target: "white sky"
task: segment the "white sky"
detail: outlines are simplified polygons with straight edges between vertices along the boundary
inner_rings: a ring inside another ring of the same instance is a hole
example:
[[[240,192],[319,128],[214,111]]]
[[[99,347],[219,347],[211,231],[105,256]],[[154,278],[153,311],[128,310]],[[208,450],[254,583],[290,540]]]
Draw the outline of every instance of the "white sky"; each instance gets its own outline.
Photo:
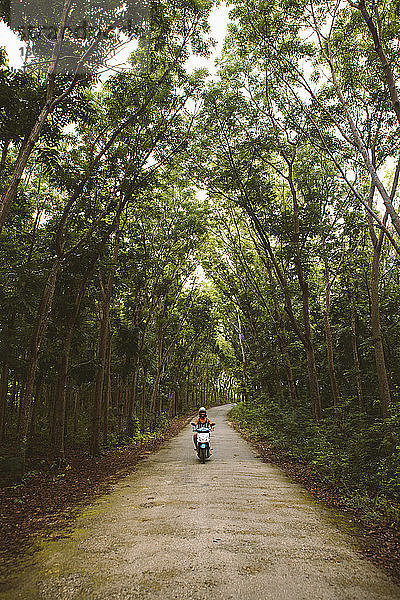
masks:
[[[210,36],[217,42],[213,50],[212,55],[207,59],[202,57],[194,56],[190,57],[186,64],[188,71],[191,72],[195,69],[200,68],[207,68],[212,76],[216,73],[215,60],[221,52],[224,38],[227,32],[228,16],[229,9],[224,1],[218,6],[214,6],[211,12],[209,20],[210,26]],[[0,45],[5,47],[7,52],[10,66],[18,69],[22,67],[24,61],[25,43],[21,42],[17,35],[8,28],[4,22],[0,20]],[[111,67],[118,65],[120,68],[125,65],[128,58],[137,43],[133,41],[124,46],[117,54],[108,61],[108,66]]]
[[[190,72],[196,69],[203,68],[207,68],[212,76],[215,74],[217,70],[215,64],[215,59],[218,58],[221,53],[224,40],[227,32],[227,28],[229,20],[229,8],[225,2],[223,2],[218,6],[214,6],[211,12],[209,20],[210,28],[210,35],[216,42],[211,55],[209,59],[193,55],[189,59],[186,64],[186,68]]]

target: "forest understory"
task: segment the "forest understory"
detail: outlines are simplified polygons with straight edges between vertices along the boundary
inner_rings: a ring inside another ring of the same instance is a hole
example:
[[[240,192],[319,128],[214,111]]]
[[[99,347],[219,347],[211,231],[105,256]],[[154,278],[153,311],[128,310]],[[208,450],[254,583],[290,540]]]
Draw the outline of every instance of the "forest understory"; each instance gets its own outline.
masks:
[[[366,501],[365,495],[362,503],[356,489],[352,489],[342,483],[334,468],[328,473],[326,468],[318,467],[310,457],[306,458],[306,453],[297,445],[298,451],[294,451],[296,446],[288,437],[284,442],[285,433],[280,432],[279,441],[276,436],[262,432],[267,429],[265,420],[258,415],[257,420],[247,418],[246,408],[240,407],[232,410],[229,416],[232,426],[259,452],[259,458],[266,462],[279,466],[290,478],[303,486],[319,502],[328,507],[338,510],[338,514],[333,513],[333,521],[340,530],[354,537],[360,552],[369,560],[386,571],[395,582],[400,583],[400,499],[389,498],[381,507],[377,506],[373,495]],[[392,514],[387,510],[389,504]],[[393,520],[393,513],[397,516]]]

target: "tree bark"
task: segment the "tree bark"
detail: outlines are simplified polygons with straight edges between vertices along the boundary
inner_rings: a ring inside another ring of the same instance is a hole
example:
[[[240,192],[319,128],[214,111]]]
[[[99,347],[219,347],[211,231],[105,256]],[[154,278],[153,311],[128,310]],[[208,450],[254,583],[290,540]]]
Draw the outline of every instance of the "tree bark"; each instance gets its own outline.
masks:
[[[91,456],[95,456],[99,453],[100,434],[101,414],[102,410],[103,390],[106,352],[107,346],[107,336],[109,324],[110,297],[107,290],[102,302],[97,353],[97,368],[95,384],[95,390],[93,402],[90,447]]]
[[[133,371],[131,389],[129,393],[128,403],[127,410],[127,416],[126,425],[127,433],[130,437],[134,434],[133,419],[133,415],[136,404],[137,388],[139,369],[139,355],[135,362],[134,373]]]
[[[11,140],[9,139],[5,139],[3,145],[0,162],[0,173],[2,172],[5,166],[8,150]]]
[[[379,279],[379,267],[380,253],[374,245],[373,261],[371,267],[370,291],[371,303],[371,323],[373,340],[375,353],[375,357],[379,387],[382,415],[385,419],[389,414],[389,407],[391,400],[391,396],[387,373],[383,344],[380,320]]]
[[[244,402],[248,402],[248,391],[247,370],[247,364],[246,355],[244,347],[243,334],[242,329],[241,318],[240,320],[239,310],[237,310],[238,332],[238,338],[240,350],[241,351],[242,363],[243,386],[242,393]]]
[[[7,409],[8,385],[8,380],[9,370],[8,363],[7,359],[3,362],[0,383],[0,442],[3,442],[5,438],[6,423]]]
[[[103,414],[103,444],[107,444],[108,438],[108,427],[109,409],[111,402],[111,361],[112,339],[111,332],[109,332],[107,349],[106,360],[106,364],[105,387],[104,391]]]
[[[35,320],[33,331],[31,337],[28,355],[24,393],[21,401],[21,417],[19,429],[19,436],[20,454],[22,462],[22,468],[24,469],[30,427],[33,393],[40,348],[47,328],[47,325],[50,314],[57,276],[61,266],[61,259],[57,258],[54,262],[51,270],[48,276],[43,292],[42,297]]]
[[[379,389],[382,415],[385,419],[389,414],[389,408],[391,401],[391,396],[387,372],[384,352],[380,318],[379,277],[379,266],[384,237],[382,230],[378,237],[375,232],[372,217],[368,213],[368,219],[369,231],[373,249],[373,256],[371,265],[370,288],[370,302],[371,324]],[[375,185],[372,180],[368,201],[368,205],[372,208],[375,189]],[[393,198],[397,184],[396,178],[392,190],[391,199]],[[387,210],[383,222],[385,225],[389,214]]]
[[[65,423],[66,401],[66,396],[67,378],[72,341],[73,329],[73,324],[70,323],[68,329],[65,334],[63,348],[63,354],[60,365],[56,390],[56,395],[53,408],[54,413],[52,435],[52,443],[55,453],[58,458],[64,458],[65,454]]]
[[[142,390],[141,397],[141,431],[143,432],[145,427],[146,407],[146,395],[147,373],[147,369],[144,367],[142,368],[143,376]]]
[[[330,382],[335,418],[337,418],[339,395],[335,370],[334,357],[330,319],[330,285],[327,266],[326,264],[325,267],[326,280],[325,291],[324,325],[325,333],[327,357],[327,364]]]
[[[351,313],[352,349],[356,380],[358,400],[359,404],[360,411],[363,412],[365,411],[365,405],[362,385],[361,374],[357,342],[356,321],[356,313],[354,303],[351,299]]]

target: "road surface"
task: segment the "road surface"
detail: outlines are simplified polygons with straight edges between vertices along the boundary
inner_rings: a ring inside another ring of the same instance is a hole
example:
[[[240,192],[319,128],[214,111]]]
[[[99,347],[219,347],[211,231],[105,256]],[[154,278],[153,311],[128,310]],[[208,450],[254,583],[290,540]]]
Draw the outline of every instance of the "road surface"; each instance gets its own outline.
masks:
[[[400,590],[379,570],[357,554],[352,536],[339,531],[335,523],[336,513],[321,507],[298,485],[292,482],[277,468],[259,461],[251,447],[227,424],[226,417],[228,407],[218,407],[208,412],[217,425],[213,442],[215,448],[214,457],[203,466],[199,463],[192,448],[190,427],[186,429],[158,452],[141,463],[135,473],[120,481],[111,494],[102,497],[77,518],[74,530],[60,539],[43,541],[32,562],[0,588],[0,600],[134,600],[138,599],[171,600],[400,600]]]

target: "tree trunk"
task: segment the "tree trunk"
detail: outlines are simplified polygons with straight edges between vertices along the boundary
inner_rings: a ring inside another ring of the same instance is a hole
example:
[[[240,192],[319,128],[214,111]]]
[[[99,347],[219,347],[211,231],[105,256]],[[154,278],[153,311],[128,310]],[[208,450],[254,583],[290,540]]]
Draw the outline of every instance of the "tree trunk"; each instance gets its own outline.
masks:
[[[134,434],[133,419],[133,415],[136,404],[137,387],[139,368],[139,358],[138,356],[135,362],[134,372],[132,376],[132,380],[131,389],[129,394],[127,412],[127,433],[130,437]]]
[[[289,388],[291,403],[293,407],[297,406],[298,400],[296,385],[293,374],[293,370],[289,353],[285,344],[283,347],[287,377],[288,384]]]
[[[385,419],[389,414],[389,406],[391,401],[391,397],[386,367],[380,321],[379,294],[379,264],[380,254],[374,246],[374,252],[371,270],[370,290],[371,302],[371,323],[373,340],[375,353],[375,357],[379,387],[382,415]]]
[[[312,346],[306,349],[307,366],[309,385],[310,395],[312,403],[312,412],[314,420],[317,422],[321,419],[321,405],[320,400],[318,380],[317,376],[315,359],[314,350]]]
[[[74,389],[73,396],[73,433],[76,435],[78,431],[78,410],[79,394],[78,389]]]
[[[328,278],[327,264],[325,267],[326,276],[325,297],[324,323],[327,355],[327,364],[331,388],[335,418],[337,417],[339,395],[335,370],[332,337],[330,322],[330,284]]]
[[[158,396],[159,386],[162,374],[162,365],[157,368],[156,374],[153,385],[152,393],[150,401],[150,424],[152,428],[154,428],[156,419],[156,409]]]
[[[108,436],[108,425],[109,409],[111,402],[111,350],[112,338],[110,333],[108,340],[106,360],[106,366],[105,387],[104,391],[103,414],[103,444],[107,444]]]
[[[24,469],[31,417],[33,392],[39,355],[41,344],[47,328],[47,325],[50,315],[56,280],[61,264],[61,259],[57,257],[48,276],[36,317],[33,331],[31,337],[29,350],[28,354],[27,369],[24,392],[21,402],[21,417],[19,429],[19,436],[20,454],[22,462],[22,468]]]
[[[358,351],[357,343],[356,322],[356,315],[354,303],[355,302],[351,301],[351,324],[352,336],[351,334],[352,342],[352,349],[356,380],[358,399],[360,411],[363,412],[365,411],[365,405],[363,391],[362,387],[361,372]]]
[[[36,381],[32,403],[32,416],[30,425],[29,436],[29,440],[33,437],[35,433],[35,428],[37,416],[38,408],[40,402],[42,391],[43,385],[42,376],[40,375]]]
[[[279,400],[280,404],[283,405],[283,396],[282,383],[280,373],[279,361],[278,356],[277,348],[276,344],[273,344],[274,363],[276,380],[275,381],[275,389],[276,395]]]
[[[72,340],[73,328],[69,327],[64,337],[63,354],[60,365],[56,390],[56,395],[53,408],[54,414],[52,436],[52,442],[55,453],[58,458],[64,458],[65,454],[65,423],[66,401],[66,395],[67,377]]]
[[[299,208],[297,198],[297,192],[293,180],[293,162],[286,159],[288,167],[288,180],[291,191],[293,206],[294,238],[295,252],[295,265],[302,296],[302,308],[304,327],[304,331],[306,342],[306,349],[309,383],[309,388],[312,407],[312,411],[314,418],[318,423],[322,415],[320,393],[315,358],[310,317],[309,301],[310,297],[308,282],[304,274],[301,256],[299,233]]]
[[[8,379],[9,371],[7,358],[3,363],[1,376],[0,383],[0,442],[3,442],[5,438],[6,423],[7,409],[8,385]]]
[[[143,373],[143,382],[142,386],[141,403],[141,431],[143,432],[145,427],[146,407],[146,396],[147,370],[144,366],[142,369]]]
[[[5,165],[9,147],[11,140],[7,138],[4,141],[1,155],[0,164],[0,174],[3,170]]]
[[[245,351],[244,346],[242,329],[241,318],[240,320],[239,310],[237,309],[238,333],[239,346],[241,351],[242,361],[243,386],[242,390],[243,400],[246,404],[248,402],[247,369],[247,363]]]
[[[391,397],[387,374],[380,321],[379,282],[379,267],[380,257],[384,239],[383,231],[380,232],[379,237],[376,235],[372,218],[368,213],[368,221],[370,237],[372,242],[373,250],[373,257],[371,266],[370,289],[370,301],[371,325],[375,355],[381,405],[381,411],[384,418],[388,416]],[[372,208],[375,189],[374,183],[372,179],[368,201],[369,208]],[[393,199],[397,183],[395,178],[392,191],[391,200]],[[388,219],[389,211],[387,210],[382,223],[385,225]],[[396,170],[396,176],[399,171]]]
[[[98,344],[97,357],[97,369],[95,385],[95,391],[93,400],[92,421],[91,429],[90,450],[91,456],[96,456],[99,451],[101,415],[102,404],[105,363],[107,344],[107,336],[109,321],[109,299],[107,297],[103,299],[103,305],[101,313]]]
[[[93,404],[90,449],[91,456],[97,455],[99,451],[100,433],[104,380],[109,324],[110,307],[112,294],[114,273],[116,268],[119,244],[119,213],[117,213],[116,229],[112,259],[112,263],[105,288],[103,288],[101,277],[99,279],[103,298],[100,317],[100,325],[97,355],[97,369],[95,391]]]

